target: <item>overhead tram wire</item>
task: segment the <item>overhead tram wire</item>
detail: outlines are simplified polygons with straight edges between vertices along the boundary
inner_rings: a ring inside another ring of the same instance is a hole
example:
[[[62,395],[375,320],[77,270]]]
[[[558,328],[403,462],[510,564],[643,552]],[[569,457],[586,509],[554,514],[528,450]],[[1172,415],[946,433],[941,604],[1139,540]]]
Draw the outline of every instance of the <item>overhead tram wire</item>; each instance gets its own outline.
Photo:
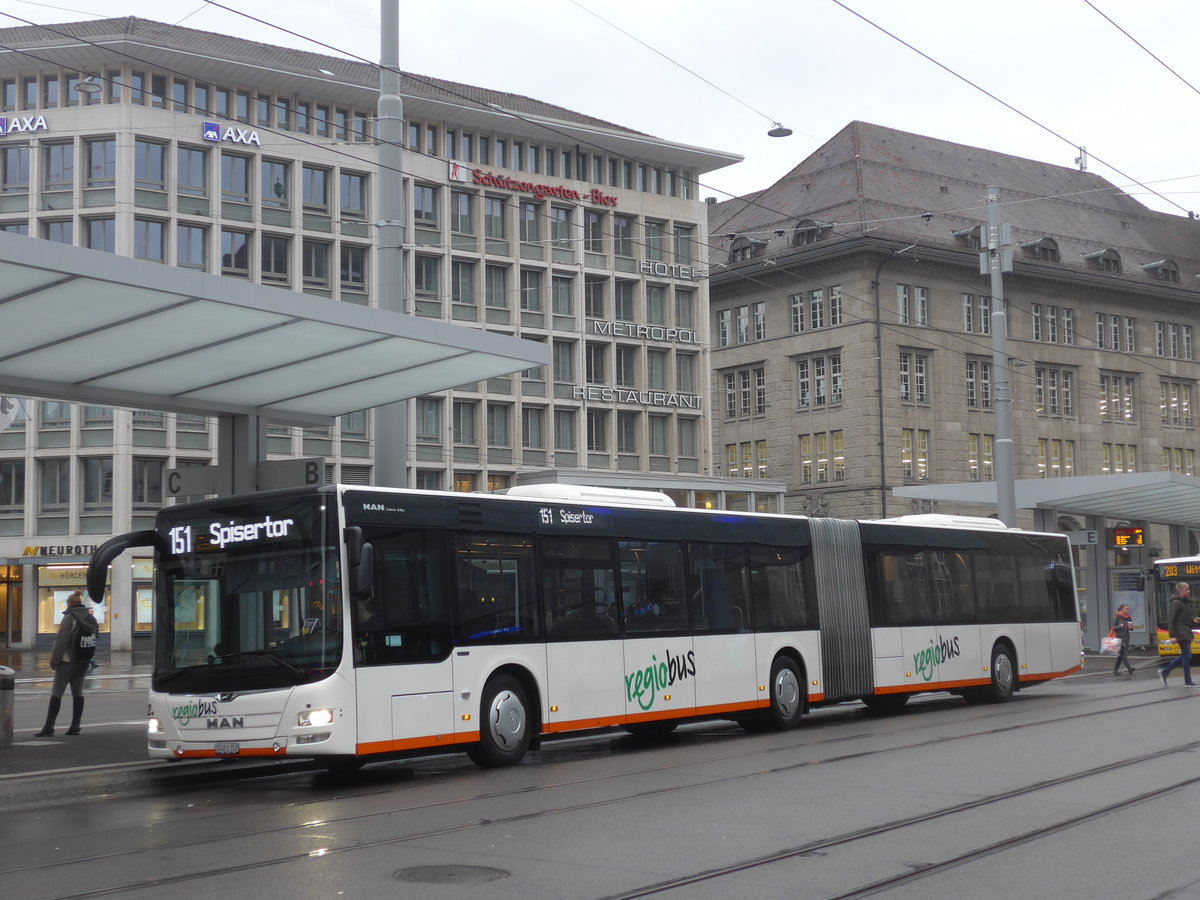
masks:
[[[1135,44],[1191,90],[1200,96],[1200,90],[1138,40],[1089,0],[1082,0],[1087,5]]]
[[[1075,149],[1079,147],[1079,142],[1071,140],[977,84],[948,66],[935,59],[864,15],[848,6],[841,0],[830,1],[951,75],[1058,139]],[[1129,175],[1116,166],[1089,151],[1089,157],[1180,210],[1186,214],[1191,212],[1166,196],[1154,191],[1145,184]]]

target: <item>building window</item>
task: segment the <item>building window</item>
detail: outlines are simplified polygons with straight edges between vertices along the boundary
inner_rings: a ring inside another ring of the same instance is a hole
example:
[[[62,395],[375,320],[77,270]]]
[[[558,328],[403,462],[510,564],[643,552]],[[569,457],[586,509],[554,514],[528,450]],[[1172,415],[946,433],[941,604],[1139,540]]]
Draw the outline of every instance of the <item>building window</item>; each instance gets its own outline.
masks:
[[[1177,448],[1163,447],[1163,470],[1173,471],[1188,475],[1195,475],[1195,450],[1188,448]],[[3,469],[0,465],[0,486],[3,482]],[[0,499],[0,506],[4,501]]]
[[[988,409],[992,408],[991,387],[991,372],[992,364],[988,361],[968,359],[965,364],[966,368],[966,381],[967,403],[969,408]]]
[[[670,417],[663,415],[650,414],[647,418],[647,449],[649,454],[659,456],[666,456],[669,452],[669,429]]]
[[[575,381],[574,360],[574,343],[570,341],[555,340],[552,345],[553,379],[558,382],[568,383]]]
[[[554,414],[554,441],[555,449],[570,451],[576,449],[576,412],[572,410],[555,409]]]
[[[329,170],[323,168],[304,166],[302,170],[302,202],[304,209],[323,212],[328,211],[329,207],[328,188],[329,184]]]
[[[342,290],[356,292],[365,292],[367,288],[367,248],[358,246],[342,244],[340,254],[340,279]]]
[[[909,352],[901,352],[899,359],[899,377],[900,399],[904,401],[923,403],[928,402],[928,355]]]
[[[609,416],[607,410],[588,409],[586,413],[586,447],[589,452],[604,453],[608,451],[608,424]]]
[[[994,481],[994,435],[970,433],[968,437],[968,463],[971,481]]]
[[[110,187],[116,184],[116,141],[112,138],[105,138],[85,141],[85,147],[87,163],[86,187]]]
[[[43,186],[46,191],[69,191],[73,189],[74,183],[74,145],[70,143],[51,143],[43,145]]]
[[[302,246],[302,276],[304,284],[311,287],[326,289],[330,287],[329,265],[331,246],[328,242],[304,240]]]
[[[474,232],[472,216],[472,194],[460,191],[451,191],[450,198],[450,226],[453,233],[470,234]]]
[[[417,298],[435,300],[439,299],[439,274],[441,261],[438,257],[421,256],[417,255],[414,262],[414,291]]]
[[[455,400],[453,404],[453,439],[455,444],[468,445],[477,445],[476,422],[476,411],[479,404],[475,401]]]
[[[1069,370],[1045,367],[1038,367],[1035,371],[1035,391],[1036,409],[1039,414],[1053,416],[1073,416],[1073,372]]]
[[[830,432],[820,432],[813,434],[804,434],[799,436],[800,474],[800,482],[804,484],[825,483],[845,480],[845,464],[843,432],[839,430]]]
[[[585,209],[584,216],[584,249],[588,252],[599,254],[604,253],[605,236],[604,231],[604,216],[600,213]]]
[[[634,282],[618,280],[614,285],[615,290],[614,299],[614,319],[618,321],[634,321],[635,315]],[[646,285],[647,305],[647,319],[653,324],[663,324],[650,317],[650,309],[656,297],[659,310],[661,311],[663,290],[660,286]]]
[[[646,356],[647,386],[653,390],[668,390],[668,376],[667,372],[669,353],[663,350],[649,349]]]
[[[679,457],[694,458],[698,456],[698,444],[697,435],[698,431],[697,420],[693,418],[681,418],[677,418],[677,453]]]
[[[1038,469],[1040,477],[1071,477],[1074,473],[1074,441],[1057,439],[1038,439]]]
[[[808,409],[842,402],[842,375],[840,354],[832,354],[828,356],[817,356],[798,360],[796,364],[798,408]]]
[[[586,275],[584,285],[585,308],[584,313],[586,317],[597,319],[604,319],[606,314],[605,293],[608,282],[607,277]]]
[[[571,209],[565,207],[554,206],[550,207],[550,240],[553,247],[567,248],[571,247],[570,226]]]
[[[519,219],[520,241],[528,243],[536,243],[540,241],[540,204],[522,201],[519,206]]]
[[[677,352],[675,356],[677,377],[676,382],[676,389],[681,392],[694,392],[696,388],[696,355]]]
[[[340,189],[339,194],[339,206],[341,218],[356,220],[366,219],[366,187],[367,175],[342,171],[339,176]]]
[[[288,283],[290,270],[289,262],[290,246],[290,239],[282,236],[264,234],[261,238],[261,273],[263,282]]]
[[[157,509],[163,505],[163,495],[162,488],[164,464],[163,459],[147,458],[133,458],[132,463],[132,480],[131,497],[134,508]]]
[[[507,284],[507,267],[502,266],[486,265],[485,270],[485,305],[490,308],[501,309],[508,309]]]
[[[625,411],[618,411],[616,420],[617,434],[617,452],[624,454],[635,454],[639,452],[638,445],[638,437],[640,413]]]
[[[0,146],[0,192],[7,193],[28,193],[30,180],[30,147],[26,144]]]
[[[207,264],[207,231],[206,227],[180,224],[176,230],[176,264],[183,267],[205,269]]]
[[[633,241],[634,221],[632,217],[621,215],[613,215],[613,243],[614,255],[624,257],[633,257]]]
[[[732,309],[722,309],[717,311],[717,323],[718,347],[727,347],[731,345]]]
[[[679,328],[695,328],[695,291],[686,289],[675,289],[675,325]]]
[[[415,430],[416,440],[420,443],[441,443],[442,438],[441,417],[442,399],[423,397],[415,401],[416,426]]]
[[[616,385],[623,387],[633,387],[637,385],[637,369],[638,347],[618,344],[615,349],[615,365],[614,380]]]
[[[765,302],[755,302],[752,307],[754,340],[759,341],[766,339],[766,306]]]
[[[136,258],[159,262],[166,262],[166,250],[165,243],[166,223],[160,221],[138,218],[134,219],[134,254]]]
[[[474,279],[475,263],[458,260],[453,260],[451,267],[452,280],[451,291],[451,299],[453,303],[472,307],[476,306]]]
[[[484,217],[484,234],[486,238],[494,240],[506,240],[505,201],[501,198],[486,196],[483,201]]]
[[[928,325],[928,287],[896,284],[896,301],[899,324]]]
[[[750,329],[749,325],[750,319],[749,311],[750,307],[746,305],[735,308],[736,328],[736,340],[739,345],[749,341]]]
[[[167,146],[159,143],[141,140],[136,140],[134,149],[135,173],[135,187],[142,189],[156,191],[166,191],[166,162]]]
[[[0,460],[0,512],[7,514],[18,513],[24,510],[25,503],[25,474],[26,468],[24,460]]]
[[[1156,336],[1156,354],[1161,357],[1193,359],[1192,340],[1192,326],[1165,322],[1155,322]]]
[[[591,384],[603,384],[607,382],[606,364],[608,345],[589,342],[585,346],[585,380]]]
[[[223,153],[221,158],[222,174],[222,200],[240,203],[248,203],[250,198],[249,177],[249,159],[239,155]]]
[[[542,312],[542,272],[538,270],[521,269],[519,274],[520,282],[520,306],[523,311]]]
[[[221,274],[240,277],[248,277],[250,264],[249,255],[249,234],[244,232],[223,229],[221,233]]]
[[[556,315],[573,316],[573,276],[555,275],[552,278],[552,312]]]
[[[80,461],[83,473],[83,509],[88,512],[111,512],[113,495],[113,462],[111,456],[101,458],[85,458]]]
[[[51,220],[42,222],[43,239],[69,245],[74,243],[73,232],[73,220]]]
[[[905,428],[901,430],[901,465],[903,477],[912,480],[928,480],[930,476],[929,454],[930,446],[930,430]]]
[[[1031,333],[1033,341],[1074,345],[1074,310],[1069,308],[1061,308],[1055,305],[1046,305],[1035,303],[1030,304]]]
[[[1137,445],[1131,445],[1115,443],[1105,443],[1101,445],[1102,455],[1101,474],[1111,474],[1132,473],[1137,471]]]
[[[1126,423],[1133,422],[1135,417],[1135,378],[1132,376],[1101,373],[1100,378],[1100,389],[1099,408],[1101,421],[1113,423]]]
[[[70,459],[40,459],[38,463],[40,479],[40,498],[39,513],[67,513],[70,502]]]
[[[653,261],[663,261],[665,257],[666,236],[665,231],[665,223],[648,220],[644,224],[645,236],[645,250],[647,259]]]
[[[506,448],[512,446],[509,432],[509,424],[512,407],[510,405],[489,403],[487,407],[487,441],[489,447]]]
[[[208,197],[208,175],[207,171],[208,151],[181,146],[177,150],[176,188],[178,193],[182,195]]]
[[[544,447],[544,439],[543,430],[545,409],[538,407],[527,406],[522,408],[522,446],[531,449],[540,449]]]
[[[962,330],[967,333],[991,334],[991,296],[979,296],[967,293],[962,293]]]
[[[86,248],[111,253],[115,253],[115,219],[110,217],[85,219]]]
[[[419,226],[436,228],[439,222],[437,197],[439,188],[430,185],[416,184],[413,188],[413,220]]]
[[[1169,426],[1183,426],[1190,427],[1193,423],[1191,410],[1193,391],[1193,382],[1163,381],[1160,384],[1160,404],[1161,424]]]

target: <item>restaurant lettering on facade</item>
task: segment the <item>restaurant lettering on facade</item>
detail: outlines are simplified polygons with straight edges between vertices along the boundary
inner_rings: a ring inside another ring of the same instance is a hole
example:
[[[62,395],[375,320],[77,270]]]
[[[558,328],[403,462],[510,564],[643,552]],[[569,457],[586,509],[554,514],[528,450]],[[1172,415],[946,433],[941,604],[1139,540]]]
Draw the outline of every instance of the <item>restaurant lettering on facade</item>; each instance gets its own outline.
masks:
[[[573,385],[573,398],[587,401],[635,405],[691,409],[699,410],[703,408],[702,398],[695,394],[682,394],[654,391],[595,386]]]

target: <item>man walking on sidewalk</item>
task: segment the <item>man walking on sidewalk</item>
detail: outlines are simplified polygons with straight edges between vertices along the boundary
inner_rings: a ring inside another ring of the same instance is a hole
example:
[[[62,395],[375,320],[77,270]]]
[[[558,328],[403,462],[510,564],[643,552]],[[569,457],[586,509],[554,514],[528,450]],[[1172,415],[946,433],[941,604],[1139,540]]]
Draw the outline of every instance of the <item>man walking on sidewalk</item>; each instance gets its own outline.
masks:
[[[1160,668],[1159,677],[1165,687],[1167,683],[1168,675],[1176,666],[1183,665],[1184,684],[1189,687],[1199,686],[1193,681],[1191,670],[1191,648],[1193,637],[1192,622],[1200,623],[1200,618],[1193,618],[1190,606],[1190,585],[1186,582],[1177,582],[1170,600],[1167,618],[1167,632],[1179,645],[1180,654]]]
[[[69,685],[73,702],[72,721],[66,735],[78,735],[84,706],[83,683],[94,653],[98,623],[90,611],[84,607],[81,593],[76,591],[68,597],[66,610],[62,618],[51,655],[50,664],[55,673],[46,721],[38,737],[53,736],[55,722],[60,709],[62,697]]]

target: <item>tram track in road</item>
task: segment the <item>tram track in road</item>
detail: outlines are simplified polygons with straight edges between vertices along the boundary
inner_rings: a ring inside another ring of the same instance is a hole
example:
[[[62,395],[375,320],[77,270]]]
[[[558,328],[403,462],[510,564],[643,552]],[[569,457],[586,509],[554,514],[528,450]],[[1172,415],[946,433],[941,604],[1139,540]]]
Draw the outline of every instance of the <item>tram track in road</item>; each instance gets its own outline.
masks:
[[[441,827],[361,841],[322,850],[320,856],[348,853],[572,813],[755,778],[854,761],[896,752],[919,750],[932,745],[991,736],[1021,728],[1055,725],[1068,720],[1125,712],[1125,706],[1088,711],[948,735],[784,764],[683,784],[630,792],[574,804],[554,804],[509,816],[468,820]],[[1039,782],[910,818],[780,851],[768,857],[752,859],[613,897],[651,896],[695,881],[710,880],[834,846],[908,827],[1151,760],[1200,748],[1199,741],[1127,758],[1051,780]],[[728,754],[552,783],[456,797],[451,799],[261,828],[228,830],[208,838],[191,837],[190,846],[197,847],[319,827],[323,829],[408,813],[423,813],[440,808],[494,800],[541,791],[546,792],[657,773],[736,758],[745,758],[747,754]],[[106,896],[147,887],[164,886],[298,862],[314,857],[306,851],[161,878],[154,877],[74,895],[80,897]],[[145,857],[170,848],[153,844],[75,858],[0,869],[1,876],[72,865]],[[394,783],[386,787],[354,792],[354,798],[395,792]],[[335,802],[347,796],[319,796],[289,806]],[[257,778],[262,783],[289,778],[296,773],[275,772]],[[809,748],[846,741],[843,735],[806,743]],[[759,755],[803,748],[791,745],[758,749]],[[917,729],[928,735],[928,725],[918,723],[891,734]],[[243,782],[252,787],[255,777],[242,772]],[[902,877],[933,873],[932,867]],[[851,736],[862,739],[879,735],[873,732]],[[977,854],[999,851],[982,848]],[[1180,698],[1164,697],[1160,703]]]

